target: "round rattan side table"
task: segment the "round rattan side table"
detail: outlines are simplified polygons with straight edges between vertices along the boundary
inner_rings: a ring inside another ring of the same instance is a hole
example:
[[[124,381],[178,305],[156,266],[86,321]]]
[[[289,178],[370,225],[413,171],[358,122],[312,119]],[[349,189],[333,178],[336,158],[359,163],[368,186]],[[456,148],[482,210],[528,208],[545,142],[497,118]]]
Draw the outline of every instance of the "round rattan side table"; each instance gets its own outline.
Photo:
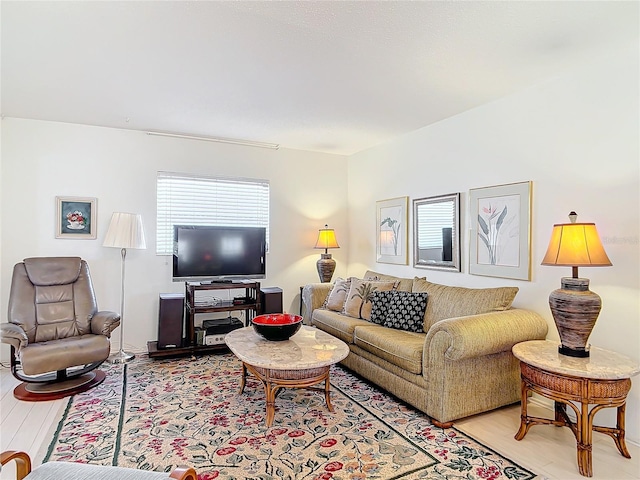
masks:
[[[626,398],[631,386],[630,378],[640,372],[640,365],[632,359],[614,352],[594,347],[590,348],[590,357],[580,358],[566,356],[558,353],[557,343],[544,340],[537,340],[516,344],[512,350],[515,357],[520,360],[522,385],[521,414],[521,425],[514,439],[522,440],[531,426],[541,424],[567,426],[573,431],[577,441],[577,461],[580,474],[589,477],[593,476],[592,463],[592,431],[601,432],[612,437],[620,453],[627,458],[631,458],[625,443],[625,420]],[[530,391],[554,401],[555,418],[551,419],[529,416],[527,412],[527,401]],[[593,422],[596,412],[607,407],[617,407],[617,427],[594,426]],[[567,406],[575,412],[576,422],[572,421],[567,414]]]

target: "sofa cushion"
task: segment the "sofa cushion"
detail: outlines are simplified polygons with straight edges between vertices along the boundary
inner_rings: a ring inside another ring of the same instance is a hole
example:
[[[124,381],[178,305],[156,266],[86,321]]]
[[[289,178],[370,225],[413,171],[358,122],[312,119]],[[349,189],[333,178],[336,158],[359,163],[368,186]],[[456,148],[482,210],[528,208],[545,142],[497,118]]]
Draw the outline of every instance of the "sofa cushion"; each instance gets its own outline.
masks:
[[[388,303],[386,310],[386,317],[382,325],[390,328],[394,328],[414,332],[424,332],[424,316],[427,303],[427,298],[428,294],[423,292],[419,293],[392,291],[389,296]]]
[[[372,294],[371,322],[387,327],[416,332],[423,332],[424,317],[427,301],[428,293],[416,293],[400,291],[387,291],[379,292],[377,291]]]
[[[405,291],[411,291],[413,283],[413,279],[409,278],[403,278],[390,275],[384,274],[369,270],[367,270],[363,278],[364,280],[385,281],[399,281],[398,285],[396,286],[396,290]]]
[[[392,291],[376,291],[372,293],[371,306],[371,310],[370,321],[376,324],[381,325],[385,322],[387,313],[387,309],[389,302],[390,295]]]
[[[354,330],[357,326],[368,325],[372,324],[365,320],[353,318],[340,313],[327,310],[317,309],[313,312],[312,319],[312,324],[317,326],[322,330],[336,337],[349,344],[353,343]]]
[[[350,288],[352,278],[351,277],[347,279],[337,278],[328,295],[322,308],[340,312],[343,311],[346,298]]]
[[[352,279],[350,289],[344,307],[344,313],[349,316],[362,319],[369,320],[371,316],[371,295],[376,291],[388,291],[394,289],[397,285],[399,281],[371,281],[356,279]]]
[[[420,374],[422,371],[422,355],[426,334],[410,332],[392,329],[381,326],[368,324],[370,325],[364,325],[356,326],[354,333],[354,343],[362,349],[375,355],[403,369],[415,374]]]
[[[423,279],[415,278],[413,284],[412,292],[426,292],[429,298],[425,312],[424,325],[424,331],[428,332],[432,325],[443,319],[487,313],[493,311],[501,311],[509,309],[519,289],[515,287],[484,288],[480,289],[448,286],[432,283]]]

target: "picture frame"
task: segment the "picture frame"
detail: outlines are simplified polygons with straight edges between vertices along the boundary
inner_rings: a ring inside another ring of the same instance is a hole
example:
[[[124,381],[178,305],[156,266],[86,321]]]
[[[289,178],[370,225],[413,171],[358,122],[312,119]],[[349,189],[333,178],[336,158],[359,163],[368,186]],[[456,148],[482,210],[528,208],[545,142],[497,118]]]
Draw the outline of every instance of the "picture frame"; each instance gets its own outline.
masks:
[[[460,193],[453,193],[444,195],[413,199],[413,267],[418,268],[461,272],[460,235]]]
[[[523,182],[473,189],[469,191],[470,240],[469,263],[469,274],[524,280],[531,280],[531,204],[532,181]]]
[[[66,239],[92,240],[97,238],[97,198],[87,197],[70,197],[56,196],[55,238]]]
[[[376,201],[376,262],[404,265],[408,265],[408,196]]]

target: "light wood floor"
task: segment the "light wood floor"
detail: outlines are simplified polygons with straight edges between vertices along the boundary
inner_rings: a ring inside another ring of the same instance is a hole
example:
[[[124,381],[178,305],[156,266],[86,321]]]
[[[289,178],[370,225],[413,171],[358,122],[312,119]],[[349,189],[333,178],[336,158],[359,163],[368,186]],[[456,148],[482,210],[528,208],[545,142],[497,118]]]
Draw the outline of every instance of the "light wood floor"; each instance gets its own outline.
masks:
[[[543,425],[532,427],[522,441],[516,441],[513,437],[519,426],[520,405],[516,405],[458,421],[455,426],[497,452],[538,474],[540,479],[566,480],[585,479],[577,471],[575,438],[569,429]],[[7,368],[0,368],[0,450],[23,450],[30,454],[37,466],[46,450],[48,443],[66,404],[65,400],[29,403],[15,400],[12,394],[13,389],[18,383]],[[625,480],[640,479],[640,447],[626,442],[632,457],[628,460],[619,454],[611,438],[594,432],[593,459],[594,480]],[[530,414],[552,418],[552,410],[535,403],[529,407]],[[0,479],[15,479],[14,466],[7,466],[0,474]]]

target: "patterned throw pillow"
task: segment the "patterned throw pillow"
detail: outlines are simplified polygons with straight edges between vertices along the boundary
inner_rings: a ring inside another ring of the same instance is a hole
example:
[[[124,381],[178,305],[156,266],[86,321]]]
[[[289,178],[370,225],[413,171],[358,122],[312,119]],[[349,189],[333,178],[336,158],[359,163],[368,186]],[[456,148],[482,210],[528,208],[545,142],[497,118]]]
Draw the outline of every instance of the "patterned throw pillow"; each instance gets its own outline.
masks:
[[[347,295],[350,289],[352,277],[347,279],[337,278],[331,290],[328,295],[323,307],[330,310],[340,312],[343,310]]]
[[[391,291],[376,291],[372,293],[371,300],[371,314],[370,321],[377,324],[382,325],[386,319],[387,309],[391,296],[395,292]]]
[[[344,307],[344,313],[349,316],[366,320],[370,320],[372,304],[371,303],[372,294],[376,291],[386,291],[393,290],[399,282],[395,281],[384,282],[380,281],[368,281],[352,278],[351,285]]]
[[[382,325],[386,327],[415,332],[423,332],[424,317],[427,303],[427,293],[414,293],[402,291],[395,291],[391,293],[386,309],[386,315]]]

